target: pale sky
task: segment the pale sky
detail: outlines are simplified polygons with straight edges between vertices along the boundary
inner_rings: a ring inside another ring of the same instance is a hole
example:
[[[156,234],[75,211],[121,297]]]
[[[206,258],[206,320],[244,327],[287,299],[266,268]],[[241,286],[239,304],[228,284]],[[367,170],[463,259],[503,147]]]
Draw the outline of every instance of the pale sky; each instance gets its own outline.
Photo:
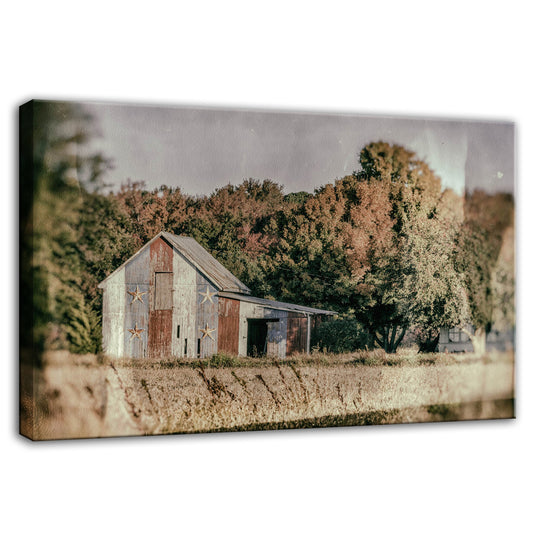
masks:
[[[315,188],[351,173],[358,168],[358,154],[366,143],[379,140],[402,145],[414,151],[441,177],[444,186],[463,192],[465,186],[514,192],[514,125],[509,122],[489,122],[338,114],[229,110],[210,108],[142,106],[114,104],[83,104],[96,119],[101,136],[94,144],[114,161],[115,168],[106,176],[106,181],[116,187],[128,180],[145,182],[148,189],[162,185],[179,186],[184,193],[195,195],[207,194],[229,183],[238,184],[247,178],[270,179],[283,185],[285,193],[303,191],[312,192]]]

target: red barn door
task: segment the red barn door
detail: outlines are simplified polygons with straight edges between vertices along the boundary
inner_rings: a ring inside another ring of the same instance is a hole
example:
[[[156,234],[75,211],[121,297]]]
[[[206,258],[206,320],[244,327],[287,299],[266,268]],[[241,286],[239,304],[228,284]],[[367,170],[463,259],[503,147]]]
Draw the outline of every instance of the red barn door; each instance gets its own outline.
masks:
[[[288,312],[287,329],[287,344],[286,351],[287,355],[297,352],[305,353],[307,349],[307,316],[294,312]]]
[[[148,357],[159,358],[171,358],[172,330],[173,286],[173,250],[163,239],[159,238],[150,245],[151,295],[148,335]]]
[[[218,351],[238,355],[239,346],[239,319],[240,301],[219,297],[218,300],[219,307],[218,311],[219,315],[218,322]]]

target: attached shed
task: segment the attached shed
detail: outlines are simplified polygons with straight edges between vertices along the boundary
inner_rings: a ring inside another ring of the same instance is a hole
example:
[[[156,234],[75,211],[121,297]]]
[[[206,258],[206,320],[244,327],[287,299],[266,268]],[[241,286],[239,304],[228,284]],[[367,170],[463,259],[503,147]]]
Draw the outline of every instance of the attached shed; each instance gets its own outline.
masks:
[[[103,352],[112,357],[159,358],[182,357],[208,357],[218,352],[240,355],[270,355],[282,358],[296,352],[309,352],[312,331],[323,318],[336,314],[330,311],[253,297],[249,289],[192,238],[161,232],[97,286],[103,290]]]

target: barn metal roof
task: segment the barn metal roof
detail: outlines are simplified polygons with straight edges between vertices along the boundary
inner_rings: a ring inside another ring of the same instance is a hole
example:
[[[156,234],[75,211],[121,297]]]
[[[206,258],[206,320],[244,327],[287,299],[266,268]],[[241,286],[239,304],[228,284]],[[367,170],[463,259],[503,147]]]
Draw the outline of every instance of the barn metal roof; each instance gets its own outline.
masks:
[[[319,309],[305,306],[266,299],[230,292],[221,291],[216,295],[223,297],[251,303],[275,309],[300,312],[310,314],[336,315],[336,312]]]
[[[155,240],[160,237],[166,240],[170,245],[214,284],[218,291],[219,296],[255,304],[274,309],[299,312],[310,314],[334,315],[338,313],[315,308],[250,296],[250,289],[237,278],[196,241],[192,237],[177,236],[167,232],[160,232],[117,269],[97,286],[104,289],[105,282],[122,269]]]
[[[177,236],[167,232],[161,232],[161,235],[179,252],[212,282],[219,290],[232,292],[249,294],[251,292],[249,288],[237,278],[196,241],[192,237]]]
[[[219,262],[206,250],[191,237],[177,236],[167,232],[160,232],[117,269],[98,285],[99,288],[104,288],[106,282],[136,257],[155,240],[160,237],[164,239],[179,253],[205,276],[208,280],[212,282],[219,291],[229,291],[233,293],[241,293],[248,294],[251,292],[249,288],[237,278]]]

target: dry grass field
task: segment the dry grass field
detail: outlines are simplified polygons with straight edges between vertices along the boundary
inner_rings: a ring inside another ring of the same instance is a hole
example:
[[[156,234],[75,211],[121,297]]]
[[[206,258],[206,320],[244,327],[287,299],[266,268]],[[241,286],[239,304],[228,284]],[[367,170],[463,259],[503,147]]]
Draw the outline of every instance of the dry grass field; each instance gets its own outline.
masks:
[[[21,367],[21,431],[37,440],[96,437],[337,426],[502,418],[514,417],[514,354],[495,354],[476,359],[469,354],[457,355],[438,354],[420,356],[413,351],[405,350],[396,355],[388,355],[380,351],[364,352],[339,356],[318,354],[281,360],[238,358],[215,356],[209,360],[107,360],[93,355],[75,356],[65,352],[46,353],[43,369],[31,372],[29,368]]]

